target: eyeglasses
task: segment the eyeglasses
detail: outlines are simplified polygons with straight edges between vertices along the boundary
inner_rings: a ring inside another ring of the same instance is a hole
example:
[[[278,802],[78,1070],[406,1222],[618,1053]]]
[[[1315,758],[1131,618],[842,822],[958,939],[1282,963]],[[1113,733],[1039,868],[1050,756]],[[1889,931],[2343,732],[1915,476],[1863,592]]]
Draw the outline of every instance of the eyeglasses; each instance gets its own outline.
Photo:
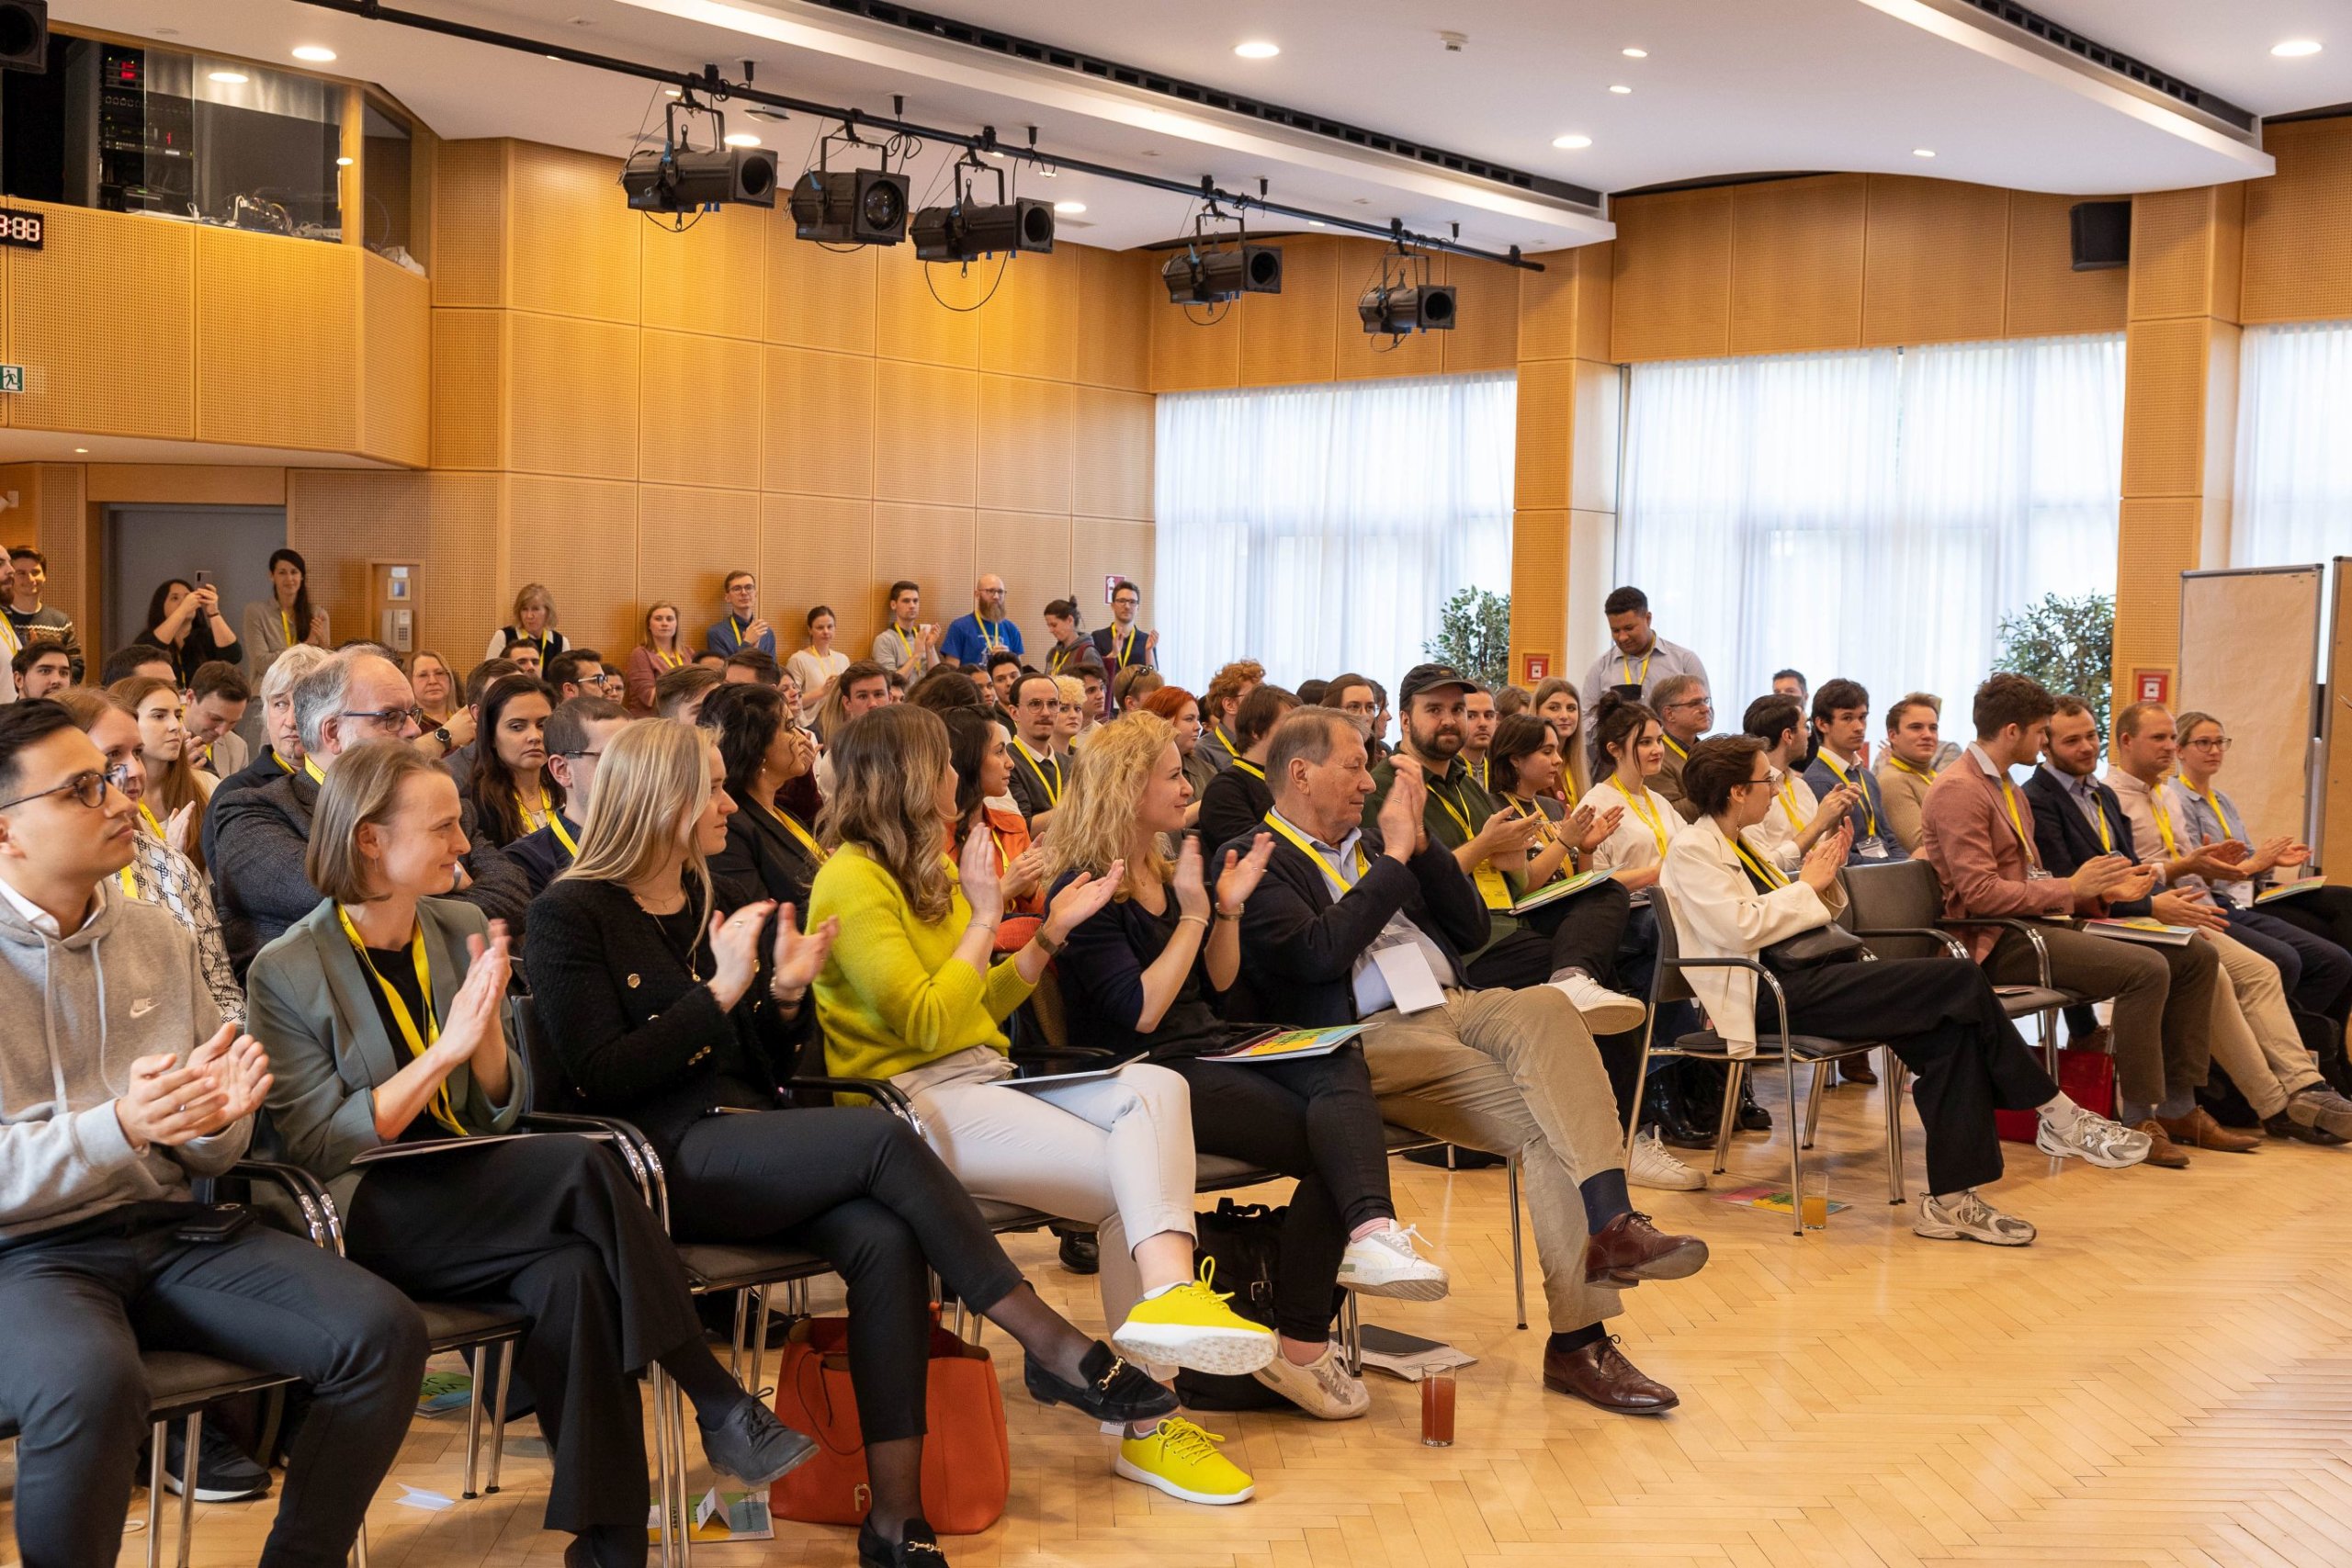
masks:
[[[2215,737],[2189,740],[2182,743],[2185,747],[2202,750],[2227,751],[2233,746],[2233,740],[2229,738]]]
[[[110,773],[91,771],[78,773],[61,784],[0,803],[0,809],[6,809],[55,795],[71,793],[78,803],[88,808],[96,809],[104,805],[110,780]]]
[[[1665,705],[1664,711],[1673,711],[1685,708],[1708,709],[1712,707],[1711,698],[1688,699]]]
[[[554,756],[574,761],[600,756],[602,749],[573,750],[553,753]]]
[[[368,720],[383,726],[396,727],[404,722],[411,721],[417,722],[422,728],[425,716],[422,707],[409,706],[377,710],[344,711],[338,716],[343,718]]]
[[[128,761],[109,766],[104,773],[103,777],[106,783],[119,789],[127,790],[131,773],[131,763]]]
[[[1749,779],[1733,786],[1736,790],[1759,787],[1768,787],[1772,781],[1768,777]]]

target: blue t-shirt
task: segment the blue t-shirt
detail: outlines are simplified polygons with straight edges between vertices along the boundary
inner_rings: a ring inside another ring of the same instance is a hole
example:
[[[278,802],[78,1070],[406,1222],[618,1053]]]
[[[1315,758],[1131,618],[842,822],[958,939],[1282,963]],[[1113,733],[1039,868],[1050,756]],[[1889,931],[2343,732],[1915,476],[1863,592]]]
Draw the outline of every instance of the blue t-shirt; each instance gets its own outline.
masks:
[[[738,623],[730,613],[713,624],[706,633],[705,648],[724,656],[731,656],[742,647],[738,626],[747,626],[749,623]],[[760,636],[753,646],[774,657],[776,647],[772,628]],[[756,614],[751,618],[755,622],[760,618]]]
[[[976,614],[967,613],[952,621],[942,643],[941,654],[968,667],[983,665],[990,653],[1000,647],[1018,656],[1025,652],[1019,626],[1009,619],[982,623]]]

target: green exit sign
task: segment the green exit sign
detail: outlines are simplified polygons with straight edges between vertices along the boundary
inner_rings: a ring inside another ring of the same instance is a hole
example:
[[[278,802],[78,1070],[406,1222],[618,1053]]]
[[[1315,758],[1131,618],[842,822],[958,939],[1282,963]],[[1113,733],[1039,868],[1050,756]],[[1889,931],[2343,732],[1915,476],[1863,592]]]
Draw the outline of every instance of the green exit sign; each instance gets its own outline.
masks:
[[[16,365],[0,365],[0,393],[22,393],[25,389],[25,372],[23,367]]]

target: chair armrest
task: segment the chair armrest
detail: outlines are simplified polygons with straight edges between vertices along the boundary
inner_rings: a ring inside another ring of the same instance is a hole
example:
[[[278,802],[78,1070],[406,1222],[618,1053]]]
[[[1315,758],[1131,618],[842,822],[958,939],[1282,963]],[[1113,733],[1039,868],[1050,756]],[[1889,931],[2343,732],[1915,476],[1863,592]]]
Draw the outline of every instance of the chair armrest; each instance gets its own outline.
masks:
[[[324,1185],[305,1168],[288,1163],[247,1158],[238,1161],[228,1174],[273,1186],[286,1194],[300,1213],[311,1240],[317,1247],[341,1254],[344,1248],[340,1215]]]
[[[660,1157],[644,1134],[632,1124],[620,1119],[579,1112],[527,1111],[518,1118],[517,1126],[531,1132],[581,1135],[609,1141],[637,1184],[644,1200],[659,1213],[667,1209],[663,1170]]]
[[[1960,917],[1939,920],[1939,927],[1950,929],[1971,927],[1991,927],[2017,931],[2025,937],[2036,955],[2040,987],[2044,989],[2052,988],[2050,956],[2037,922],[2008,917]]]
[[[1966,948],[1950,931],[1933,928],[1912,927],[1852,928],[1853,934],[1866,941],[1874,937],[1892,937],[1902,936],[1916,937],[1939,942],[1955,957],[1965,959],[1970,957]]]
[[[876,1079],[820,1075],[797,1075],[785,1080],[785,1088],[826,1090],[836,1093],[862,1094],[876,1101],[879,1106],[903,1121],[920,1136],[926,1135],[924,1124],[906,1094],[888,1082]]]
[[[1776,1002],[1783,1055],[1787,1054],[1790,1031],[1785,993],[1781,984],[1768,967],[1754,959],[1726,958],[1678,958],[1668,962],[1676,968],[1721,968],[1744,970],[1753,973],[1772,993]]]
[[[1069,1061],[1110,1063],[1117,1060],[1115,1054],[1105,1048],[1077,1045],[1064,1045],[1018,1049],[1010,1053],[1010,1059],[1017,1063],[1045,1063],[1057,1061]]]

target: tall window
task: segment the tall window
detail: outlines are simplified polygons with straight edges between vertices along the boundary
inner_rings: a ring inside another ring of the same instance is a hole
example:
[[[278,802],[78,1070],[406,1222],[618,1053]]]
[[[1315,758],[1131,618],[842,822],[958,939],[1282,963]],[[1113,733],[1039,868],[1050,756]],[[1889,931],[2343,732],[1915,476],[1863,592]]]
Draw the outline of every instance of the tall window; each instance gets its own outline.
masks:
[[[1446,597],[1464,586],[1509,590],[1516,378],[1502,374],[1160,396],[1156,417],[1156,619],[1169,678],[1199,692],[1218,665],[1237,657],[1258,658],[1281,685],[1355,668],[1388,680],[1419,659]]]
[[[1696,649],[1714,679],[1718,724],[1728,728],[1780,667],[1800,668],[1815,685],[1835,675],[1862,681],[1879,707],[1910,689],[1929,690],[1962,704],[1993,665],[1999,616],[2047,593],[2113,593],[2123,390],[2123,341],[2119,334],[1635,366],[1631,375],[1616,575],[1647,592],[1661,635]]]
[[[2233,565],[2258,566],[2322,562],[2352,551],[2352,321],[2335,321],[2248,328],[2243,337],[2231,556]]]

